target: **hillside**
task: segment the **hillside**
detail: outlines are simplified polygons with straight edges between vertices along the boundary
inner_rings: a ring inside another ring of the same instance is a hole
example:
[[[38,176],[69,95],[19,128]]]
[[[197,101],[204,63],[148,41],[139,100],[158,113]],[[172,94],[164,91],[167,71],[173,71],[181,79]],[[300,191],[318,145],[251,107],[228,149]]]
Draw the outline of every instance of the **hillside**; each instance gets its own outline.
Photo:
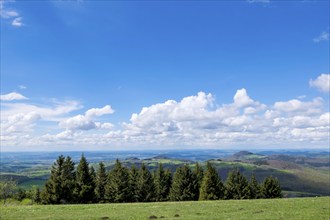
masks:
[[[17,206],[13,205],[1,206],[1,219],[32,219],[36,220],[41,219],[65,219],[69,220],[80,219],[91,219],[100,220],[115,219],[119,220],[136,219],[197,219],[255,219],[292,219],[309,220],[311,219],[326,220],[330,219],[329,208],[330,197],[320,197],[318,198],[273,199],[267,200],[230,200],[186,202],[141,203],[111,204],[68,205],[47,205]]]
[[[262,181],[266,176],[272,175],[277,177],[280,181],[285,197],[290,197],[313,196],[319,195],[330,196],[330,173],[329,168],[330,160],[327,152],[262,152],[254,153],[247,151],[234,152],[208,151],[177,151],[173,152],[126,152],[122,153],[100,152],[87,152],[86,155],[96,170],[99,161],[104,161],[108,171],[113,167],[115,158],[120,158],[123,165],[129,167],[133,165],[139,166],[143,163],[151,170],[156,169],[159,163],[162,163],[164,167],[170,169],[173,173],[179,165],[188,164],[193,167],[197,160],[203,167],[206,161],[210,161],[217,169],[223,181],[225,180],[229,171],[234,168],[239,168],[242,173],[249,178],[252,174],[256,175],[258,181]],[[34,185],[42,187],[49,176],[51,165],[60,153],[44,154],[46,155],[36,153],[28,155],[23,154],[17,158],[18,154],[2,155],[0,178],[12,178],[18,181],[19,186],[27,189]],[[71,153],[76,162],[82,153]]]

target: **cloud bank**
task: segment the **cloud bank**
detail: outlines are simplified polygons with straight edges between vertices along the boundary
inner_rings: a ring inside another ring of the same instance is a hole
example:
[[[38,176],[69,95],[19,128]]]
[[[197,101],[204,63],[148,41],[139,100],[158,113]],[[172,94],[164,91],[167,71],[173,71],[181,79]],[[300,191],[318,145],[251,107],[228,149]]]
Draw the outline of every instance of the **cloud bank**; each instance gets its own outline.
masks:
[[[169,100],[144,107],[138,112],[132,114],[129,120],[113,125],[108,116],[115,112],[109,104],[101,108],[89,108],[82,114],[73,114],[84,107],[78,102],[73,100],[52,102],[47,105],[37,105],[23,95],[10,93],[0,97],[6,101],[1,103],[1,146],[8,146],[68,146],[76,147],[78,146],[103,147],[103,149],[140,147],[147,148],[187,148],[191,147],[208,148],[220,148],[243,147],[266,148],[271,147],[278,148],[313,147],[324,148],[328,147],[330,124],[329,101],[317,96],[309,100],[292,99],[276,101],[267,105],[250,97],[246,88],[241,88],[236,91],[230,103],[222,103],[217,100],[215,95],[201,91],[195,95],[184,97],[180,100]],[[321,74],[318,78],[310,81],[310,86],[318,89],[323,92],[329,92],[329,74]]]

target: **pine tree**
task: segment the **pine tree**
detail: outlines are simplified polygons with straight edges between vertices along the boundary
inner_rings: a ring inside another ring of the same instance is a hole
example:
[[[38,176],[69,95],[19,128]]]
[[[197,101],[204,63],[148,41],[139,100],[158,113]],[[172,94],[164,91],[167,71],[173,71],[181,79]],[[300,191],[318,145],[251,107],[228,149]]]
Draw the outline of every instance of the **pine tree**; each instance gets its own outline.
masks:
[[[110,201],[111,202],[121,203],[122,202],[126,202],[130,201],[131,191],[130,192],[129,177],[129,173],[127,168],[123,167],[122,166],[118,159],[117,159],[114,167],[110,172],[108,178],[108,180],[106,186],[106,199]]]
[[[45,184],[45,186],[41,194],[42,199],[42,203],[47,204],[58,204],[64,200],[61,199],[65,198],[62,187],[62,177],[63,169],[65,158],[63,155],[60,155],[56,161],[54,163],[51,170],[51,173],[50,177]]]
[[[129,173],[129,178],[130,194],[130,198],[129,202],[138,202],[139,198],[138,191],[138,178],[139,172],[136,166],[134,165],[130,168]]]
[[[207,162],[206,168],[200,190],[199,200],[213,200],[222,199],[224,195],[224,188],[220,178],[217,172],[214,167],[209,163],[211,162]]]
[[[199,198],[199,193],[201,185],[203,178],[203,170],[199,164],[200,163],[196,162],[195,168],[193,172],[194,177],[195,175],[194,188],[194,193],[195,195],[194,200],[198,200]]]
[[[165,180],[166,187],[168,190],[166,198],[166,201],[170,200],[169,199],[170,191],[172,184],[172,174],[170,170],[168,169],[166,169],[165,172],[164,176]]]
[[[87,203],[92,202],[95,197],[94,192],[94,186],[92,177],[90,172],[89,165],[84,155],[82,154],[80,161],[77,167],[76,176],[76,185],[75,192],[78,204],[79,203]]]
[[[263,198],[282,198],[282,193],[281,189],[280,184],[277,178],[272,177],[274,176],[270,176],[266,178],[262,184],[262,185],[261,189]]]
[[[63,163],[63,167],[62,171],[60,175],[61,183],[61,189],[63,193],[62,194],[61,199],[61,203],[72,203],[74,202],[74,198],[73,191],[75,184],[75,167],[74,169],[75,164],[72,160],[71,157],[67,156],[64,161]]]
[[[252,175],[249,185],[250,187],[250,199],[258,199],[262,198],[261,187],[256,178],[255,175]]]
[[[100,202],[104,202],[105,198],[105,187],[107,179],[107,176],[104,164],[101,162],[100,161],[99,166],[96,174],[95,181],[95,189],[96,201]]]
[[[143,163],[139,171],[138,178],[137,186],[138,192],[138,198],[139,202],[150,202],[155,200],[155,188],[154,181],[150,172],[144,164]]]
[[[194,192],[194,183],[195,179],[193,174],[188,165],[184,165],[184,166],[177,168],[173,178],[172,186],[170,190],[170,194],[169,196],[170,200],[175,201],[189,201],[194,200],[195,195]]]
[[[170,185],[168,183],[168,177],[166,176],[166,172],[163,168],[162,164],[160,163],[154,177],[155,186],[156,190],[155,189],[156,195],[156,201],[166,201],[168,198],[169,193],[170,189]]]
[[[225,194],[225,198],[228,199],[249,199],[250,197],[250,189],[249,184],[245,176],[242,175],[238,169],[234,169],[233,171],[229,172],[228,176],[225,183],[225,187],[226,189]]]

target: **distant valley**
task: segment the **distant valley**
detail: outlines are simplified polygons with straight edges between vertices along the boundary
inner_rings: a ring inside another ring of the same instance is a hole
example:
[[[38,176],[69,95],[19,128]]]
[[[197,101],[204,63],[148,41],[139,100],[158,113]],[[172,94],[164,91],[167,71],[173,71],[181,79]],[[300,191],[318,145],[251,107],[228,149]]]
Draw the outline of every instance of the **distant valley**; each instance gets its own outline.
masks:
[[[156,169],[159,163],[162,163],[165,168],[169,168],[173,173],[178,166],[185,164],[193,166],[198,161],[203,167],[206,161],[210,161],[217,169],[223,181],[225,180],[229,171],[234,168],[238,168],[243,174],[249,178],[254,173],[260,182],[267,176],[272,175],[276,177],[280,180],[285,197],[325,196],[330,194],[330,160],[328,151],[307,150],[299,151],[251,151],[219,150],[177,150],[173,151],[133,151],[83,152],[91,165],[97,167],[98,162],[104,162],[108,171],[113,167],[116,158],[120,159],[125,166],[129,167],[133,165],[140,166],[143,162],[151,170]],[[50,174],[50,168],[58,156],[62,154],[71,157],[76,163],[80,158],[82,152],[2,152],[0,165],[1,167],[0,175],[1,179],[15,179],[20,187],[27,189],[34,185],[42,187]]]

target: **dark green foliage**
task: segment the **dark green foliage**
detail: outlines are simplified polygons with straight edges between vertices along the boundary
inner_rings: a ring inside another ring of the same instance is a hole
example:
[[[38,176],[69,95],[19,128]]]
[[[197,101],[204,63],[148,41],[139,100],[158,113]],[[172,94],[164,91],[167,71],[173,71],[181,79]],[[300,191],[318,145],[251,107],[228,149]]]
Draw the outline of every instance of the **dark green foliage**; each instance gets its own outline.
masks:
[[[173,178],[172,186],[170,190],[170,194],[169,196],[171,201],[188,201],[193,200],[195,199],[194,188],[194,183],[195,179],[193,174],[188,165],[184,165],[184,166],[177,168]]]
[[[72,157],[67,156],[63,164],[63,169],[60,176],[61,186],[61,188],[63,193],[61,199],[64,203],[73,203],[75,199],[73,194],[73,190],[75,186],[75,165],[71,158]]]
[[[263,198],[282,198],[282,193],[281,189],[280,184],[277,178],[272,177],[274,176],[270,176],[266,178],[262,184],[262,185],[261,189]]]
[[[99,166],[96,174],[95,181],[95,190],[96,200],[99,202],[104,202],[105,188],[107,180],[107,176],[104,164],[101,162],[100,161]]]
[[[167,201],[171,185],[170,186],[170,182],[168,174],[163,168],[162,164],[160,163],[154,177],[156,197],[156,201]]]
[[[194,177],[195,175],[194,188],[194,193],[195,195],[194,200],[198,200],[199,198],[199,193],[201,185],[203,178],[203,170],[199,164],[200,163],[196,162],[195,168],[193,172]]]
[[[22,201],[24,198],[28,197],[27,193],[25,192],[27,191],[21,188],[18,188],[16,193],[15,194],[14,198],[18,200],[18,201]]]
[[[225,194],[225,198],[228,199],[249,199],[250,197],[250,189],[248,181],[245,176],[242,175],[238,169],[234,169],[233,171],[229,172],[228,176],[225,183],[225,189],[226,187]]]
[[[90,172],[89,165],[83,154],[77,167],[76,176],[76,185],[74,193],[75,193],[77,201],[80,203],[87,203],[92,202],[95,197],[94,193],[94,189],[93,178]]]
[[[250,199],[258,199],[262,198],[261,187],[259,183],[258,183],[256,178],[255,175],[252,175],[249,185],[250,187]]]
[[[57,204],[61,203],[66,196],[63,192],[64,192],[62,186],[63,169],[65,158],[63,155],[60,155],[53,165],[51,171],[51,173],[50,177],[46,183],[44,189],[41,194],[42,202],[42,203],[49,204]]]
[[[200,190],[199,200],[213,200],[222,199],[224,196],[224,188],[219,176],[217,172],[213,166],[208,162],[207,163],[206,169],[205,171]]]
[[[65,157],[61,155],[52,166],[51,175],[41,193],[38,188],[34,187],[26,195],[22,192],[16,193],[15,198],[21,197],[22,199],[26,197],[31,198],[34,203],[52,204],[69,203],[115,202],[139,202],[166,201],[170,200],[175,201],[203,200],[232,199],[240,199],[277,198],[282,197],[279,181],[275,178],[271,177],[267,177],[261,186],[253,175],[249,184],[247,180],[237,169],[230,172],[224,186],[215,168],[208,161],[205,172],[197,162],[195,168],[192,172],[188,165],[178,167],[172,179],[172,175],[169,169],[164,170],[162,164],[152,174],[143,163],[139,170],[133,165],[130,170],[123,166],[117,158],[116,162],[114,167],[107,176],[104,164],[100,163],[96,173],[95,174],[94,168],[89,165],[83,154],[75,171],[75,163],[69,157]],[[2,189],[4,185],[0,182]]]
[[[137,202],[139,201],[138,188],[138,178],[139,172],[135,165],[133,165],[129,171],[129,178],[130,194],[130,198],[129,202]]]
[[[138,190],[138,201],[141,202],[150,202],[155,200],[155,188],[154,181],[150,172],[144,164],[143,163],[139,171],[138,176],[137,188]]]
[[[33,186],[31,189],[29,195],[30,193],[30,197],[33,203],[37,204],[41,203],[40,191],[38,187],[37,186]]]
[[[115,203],[126,202],[130,200],[130,198],[131,192],[129,182],[129,173],[127,168],[123,167],[122,166],[118,159],[117,159],[114,167],[109,174],[108,179],[108,181],[106,187],[106,199],[111,202],[117,202]]]

